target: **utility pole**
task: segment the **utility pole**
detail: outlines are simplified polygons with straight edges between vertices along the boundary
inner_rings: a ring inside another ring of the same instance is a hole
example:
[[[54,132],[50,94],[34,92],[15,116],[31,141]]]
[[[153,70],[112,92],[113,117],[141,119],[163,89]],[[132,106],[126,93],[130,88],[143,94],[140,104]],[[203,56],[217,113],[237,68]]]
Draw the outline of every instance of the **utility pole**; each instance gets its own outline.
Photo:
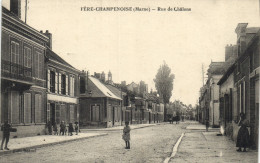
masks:
[[[25,24],[27,21],[27,0],[25,0]]]
[[[202,62],[202,81],[204,87],[204,64]]]

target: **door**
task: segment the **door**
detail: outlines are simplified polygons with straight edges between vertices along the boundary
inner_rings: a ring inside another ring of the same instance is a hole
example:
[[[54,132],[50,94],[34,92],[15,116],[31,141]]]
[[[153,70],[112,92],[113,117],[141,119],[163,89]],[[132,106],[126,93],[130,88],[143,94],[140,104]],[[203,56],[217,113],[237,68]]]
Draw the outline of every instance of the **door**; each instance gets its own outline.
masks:
[[[112,110],[112,124],[114,127],[115,117],[115,107],[113,107]]]
[[[56,122],[55,117],[55,103],[51,103],[50,106],[50,120],[52,125],[54,125],[55,120]]]

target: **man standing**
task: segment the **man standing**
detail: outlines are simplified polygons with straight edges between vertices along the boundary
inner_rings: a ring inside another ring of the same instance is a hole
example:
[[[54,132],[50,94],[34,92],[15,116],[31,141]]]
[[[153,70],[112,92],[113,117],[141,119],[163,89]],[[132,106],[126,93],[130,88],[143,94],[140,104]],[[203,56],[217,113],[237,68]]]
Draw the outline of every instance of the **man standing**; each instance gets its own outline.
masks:
[[[1,146],[1,150],[3,150],[3,145],[5,140],[5,149],[8,150],[10,149],[7,147],[9,140],[10,135],[11,125],[9,124],[8,123],[7,119],[1,127],[1,131],[3,131],[3,136]]]

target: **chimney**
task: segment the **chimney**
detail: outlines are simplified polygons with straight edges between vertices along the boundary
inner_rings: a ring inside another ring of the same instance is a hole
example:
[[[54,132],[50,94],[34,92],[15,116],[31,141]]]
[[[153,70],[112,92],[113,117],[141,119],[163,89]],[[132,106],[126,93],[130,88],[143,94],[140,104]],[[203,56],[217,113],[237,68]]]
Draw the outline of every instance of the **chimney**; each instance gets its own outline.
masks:
[[[52,51],[52,34],[48,32],[50,31],[46,30],[47,31],[43,34],[46,35],[49,39],[49,40],[47,44],[47,45]]]
[[[20,19],[21,19],[21,0],[10,0],[10,11],[14,14]]]
[[[249,23],[239,23],[236,28],[235,31],[237,34],[237,38],[238,52],[238,56],[239,56],[243,53],[246,48],[246,28],[248,24]]]
[[[232,56],[233,52],[233,46],[231,45],[229,46],[228,44],[225,48],[225,61],[226,63],[228,59]]]
[[[101,75],[101,81],[104,82],[105,82],[105,75],[104,70]]]

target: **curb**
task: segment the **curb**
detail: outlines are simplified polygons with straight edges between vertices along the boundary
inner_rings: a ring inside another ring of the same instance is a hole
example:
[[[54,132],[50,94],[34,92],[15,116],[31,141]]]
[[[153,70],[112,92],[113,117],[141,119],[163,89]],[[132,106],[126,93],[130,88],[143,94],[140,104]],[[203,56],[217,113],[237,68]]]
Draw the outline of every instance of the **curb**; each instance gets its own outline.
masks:
[[[69,142],[80,140],[85,139],[97,137],[109,135],[106,133],[103,134],[95,135],[87,137],[84,137],[76,139],[65,140],[63,141],[54,142],[46,144],[36,145],[28,147],[19,148],[17,149],[13,149],[6,151],[2,151],[0,152],[0,156],[2,155],[9,154],[17,152],[28,151],[30,151],[30,149],[35,148],[39,148],[53,145],[66,143]]]
[[[179,146],[181,142],[183,137],[185,134],[186,133],[182,133],[182,134],[179,138],[175,145],[174,144],[173,150],[171,156],[167,157],[164,161],[163,163],[167,163],[171,160],[170,159],[174,158],[174,157],[176,154]]]

